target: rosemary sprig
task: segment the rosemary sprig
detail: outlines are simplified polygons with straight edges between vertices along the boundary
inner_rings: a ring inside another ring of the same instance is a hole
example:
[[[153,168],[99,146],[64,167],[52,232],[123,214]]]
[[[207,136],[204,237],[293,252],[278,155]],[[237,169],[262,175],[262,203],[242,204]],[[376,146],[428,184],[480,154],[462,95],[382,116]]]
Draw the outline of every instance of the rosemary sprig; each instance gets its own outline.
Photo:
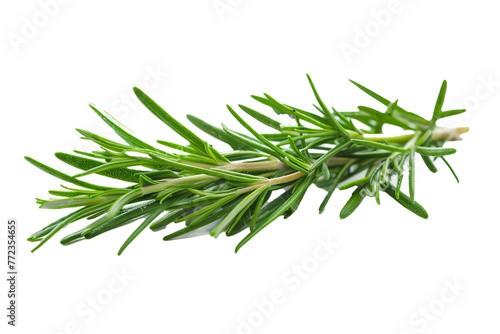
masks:
[[[318,105],[314,113],[283,104],[264,92],[264,97],[251,96],[257,101],[271,108],[275,113],[288,115],[296,122],[297,126],[286,126],[274,119],[246,106],[238,105],[243,112],[273,130],[268,133],[259,133],[233,107],[227,106],[230,113],[251,135],[231,130],[224,125],[216,127],[191,115],[186,116],[194,126],[232,147],[233,151],[221,153],[175,119],[138,88],[134,88],[134,92],[143,105],[188,143],[180,144],[158,139],[164,149],[159,149],[136,138],[119,123],[91,105],[92,110],[124,140],[124,144],[113,141],[84,130],[76,130],[86,139],[100,145],[101,151],[66,153],[56,153],[56,158],[81,171],[71,177],[26,156],[26,160],[42,170],[77,187],[63,186],[64,190],[53,190],[48,193],[58,197],[47,200],[36,199],[41,208],[59,209],[78,207],[76,211],[59,219],[29,237],[28,241],[39,242],[33,252],[68,225],[84,218],[93,220],[90,224],[62,239],[61,244],[66,245],[94,237],[119,227],[144,219],[119,249],[118,255],[148,226],[154,231],[162,230],[172,223],[182,223],[186,226],[165,236],[164,241],[208,234],[216,238],[223,233],[230,237],[248,228],[249,232],[237,245],[236,251],[278,217],[288,218],[297,210],[309,187],[313,184],[328,191],[319,208],[320,214],[324,211],[335,189],[356,188],[339,214],[342,219],[352,214],[367,195],[380,204],[380,191],[384,192],[410,211],[423,218],[429,217],[424,208],[415,201],[415,177],[416,155],[420,156],[431,171],[436,172],[435,160],[440,157],[456,178],[456,174],[444,156],[455,153],[455,149],[442,147],[448,141],[457,140],[469,129],[464,127],[450,129],[437,127],[437,120],[455,115],[465,110],[442,111],[447,85],[444,81],[438,96],[432,118],[427,120],[400,107],[397,100],[393,102],[352,81],[360,89],[385,106],[384,112],[360,105],[357,111],[340,111],[328,109],[308,75],[308,80]],[[131,183],[126,187],[109,187],[86,182],[80,179],[88,174],[97,174]],[[389,137],[380,135],[386,123],[412,133]],[[409,196],[400,191],[406,170],[408,169]],[[168,153],[165,148],[175,150]]]

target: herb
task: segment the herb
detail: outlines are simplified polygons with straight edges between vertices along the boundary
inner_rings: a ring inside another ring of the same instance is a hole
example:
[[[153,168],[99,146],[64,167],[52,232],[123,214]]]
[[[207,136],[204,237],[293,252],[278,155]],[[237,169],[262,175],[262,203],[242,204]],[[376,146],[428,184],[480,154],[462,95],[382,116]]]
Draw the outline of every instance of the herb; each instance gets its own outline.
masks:
[[[220,152],[172,117],[140,89],[134,88],[135,94],[145,107],[184,139],[187,143],[177,144],[161,140],[156,141],[174,153],[152,146],[138,139],[111,117],[91,106],[92,110],[123,139],[124,143],[118,143],[84,130],[76,129],[85,139],[95,142],[102,150],[89,152],[75,151],[76,155],[56,152],[56,158],[82,171],[72,177],[26,156],[28,161],[40,169],[75,186],[62,186],[64,190],[48,191],[58,198],[46,200],[36,199],[40,207],[52,209],[79,208],[30,236],[28,241],[39,242],[33,252],[68,225],[84,218],[93,219],[92,223],[60,240],[63,245],[92,238],[119,227],[144,219],[119,250],[118,255],[147,227],[154,231],[162,230],[172,223],[184,223],[185,227],[165,236],[164,241],[208,234],[216,238],[223,233],[230,237],[248,228],[249,232],[237,245],[236,252],[265,227],[282,215],[287,219],[297,210],[309,187],[314,184],[328,192],[319,208],[320,214],[324,211],[335,189],[356,188],[339,214],[342,219],[350,216],[367,196],[372,197],[380,204],[380,192],[384,192],[410,211],[423,218],[429,217],[424,208],[415,201],[415,161],[419,155],[431,171],[436,172],[435,160],[442,159],[456,177],[445,157],[456,152],[454,148],[442,148],[446,141],[460,140],[460,134],[467,132],[468,128],[440,128],[435,124],[439,119],[459,114],[466,110],[442,110],[447,84],[443,82],[431,120],[427,120],[400,107],[397,100],[392,102],[352,80],[358,88],[385,106],[383,111],[360,105],[357,111],[338,111],[327,106],[320,97],[311,79],[307,76],[318,105],[314,113],[281,103],[269,95],[251,97],[279,114],[288,115],[293,121],[292,125],[287,125],[246,106],[239,105],[241,111],[273,130],[268,133],[257,132],[233,107],[227,106],[230,113],[252,136],[232,130],[223,125],[218,128],[191,115],[186,116],[190,122],[201,130],[232,147],[233,151]],[[108,187],[82,181],[82,176],[97,174],[131,183],[128,187]],[[398,136],[386,137],[380,135],[385,124],[397,127],[407,132]],[[400,190],[406,170],[408,170],[409,197]]]

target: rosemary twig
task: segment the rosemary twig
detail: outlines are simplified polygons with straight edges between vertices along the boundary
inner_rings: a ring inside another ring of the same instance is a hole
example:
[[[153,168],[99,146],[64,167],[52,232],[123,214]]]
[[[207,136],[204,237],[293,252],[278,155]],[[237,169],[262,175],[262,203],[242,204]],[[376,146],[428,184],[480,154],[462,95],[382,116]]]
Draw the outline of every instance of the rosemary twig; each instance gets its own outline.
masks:
[[[447,85],[444,80],[431,120],[427,120],[400,107],[397,100],[393,102],[354,82],[357,87],[385,106],[385,112],[361,105],[357,111],[338,111],[327,106],[316,89],[311,78],[307,76],[317,103],[316,114],[281,103],[267,94],[252,97],[278,114],[285,114],[296,120],[297,126],[285,126],[278,121],[246,106],[239,105],[241,110],[274,131],[262,133],[253,128],[237,111],[227,105],[230,113],[251,135],[229,129],[224,125],[217,127],[188,114],[189,121],[199,129],[232,147],[233,151],[220,152],[172,117],[140,89],[134,87],[134,92],[143,105],[169,127],[187,141],[183,145],[159,139],[162,150],[138,139],[119,123],[91,105],[92,110],[124,140],[124,144],[113,141],[84,130],[77,130],[83,137],[99,145],[103,151],[64,153],[56,153],[56,158],[82,171],[72,176],[65,174],[28,157],[25,159],[42,170],[77,187],[50,191],[56,198],[46,200],[36,199],[41,208],[60,209],[78,207],[76,211],[52,223],[32,235],[28,240],[39,243],[33,250],[37,249],[65,227],[84,218],[92,219],[92,223],[60,240],[65,245],[94,237],[116,228],[144,219],[119,249],[119,255],[148,225],[152,231],[160,231],[173,223],[184,222],[186,226],[165,236],[164,241],[206,234],[217,237],[224,232],[228,237],[247,229],[250,233],[235,247],[237,251],[264,228],[280,216],[287,218],[296,211],[308,188],[313,184],[328,191],[319,208],[320,214],[324,211],[336,187],[341,190],[356,187],[351,197],[340,212],[340,218],[345,218],[353,213],[366,196],[372,196],[379,204],[381,190],[412,212],[423,218],[428,216],[424,208],[415,201],[415,158],[420,155],[430,171],[436,172],[435,159],[440,157],[457,178],[445,156],[455,153],[455,149],[442,147],[446,141],[460,140],[460,135],[468,131],[465,127],[450,129],[437,127],[440,118],[456,115],[465,110],[442,111]],[[131,183],[125,187],[111,187],[84,182],[81,178],[90,174],[97,174]],[[385,123],[412,132],[390,137],[381,134]],[[405,171],[408,160],[409,197],[400,191]],[[165,148],[174,149],[168,153]]]

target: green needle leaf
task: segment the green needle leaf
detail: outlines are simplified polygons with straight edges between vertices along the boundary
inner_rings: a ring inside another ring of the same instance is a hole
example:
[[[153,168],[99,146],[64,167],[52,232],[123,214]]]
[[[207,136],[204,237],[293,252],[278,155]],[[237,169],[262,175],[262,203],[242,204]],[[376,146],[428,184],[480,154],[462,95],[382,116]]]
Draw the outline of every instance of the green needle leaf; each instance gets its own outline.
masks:
[[[294,163],[299,166],[305,169],[309,168],[308,164],[293,156],[285,152],[273,144],[255,130],[242,119],[228,104],[227,107],[230,112],[238,121],[241,124],[250,132],[261,142],[275,152],[275,156],[280,160],[286,163],[283,158],[285,157],[289,159]]]
[[[383,123],[394,125],[400,127],[405,130],[414,130],[417,128],[409,123],[392,116],[385,113],[382,113],[372,108],[363,106],[358,106],[358,109],[363,112],[367,113],[377,120],[377,125],[380,131]],[[390,104],[391,108],[394,108],[398,105]]]
[[[459,182],[459,180],[456,174],[451,166],[445,158],[441,156],[440,158],[443,160],[450,170],[455,178],[457,182],[458,184]]]
[[[269,187],[268,187],[259,195],[259,199],[258,197],[252,216],[252,218],[250,224],[250,229],[254,227],[261,210],[262,206],[264,203],[268,198],[270,194]]]
[[[333,130],[333,127],[329,124],[325,123],[326,119],[323,117],[317,115],[298,108],[286,105],[289,109],[290,107],[289,115],[295,118],[297,118],[305,121],[309,123],[317,126],[320,128],[324,129]]]
[[[84,208],[80,208],[80,209],[63,217],[48,225],[42,229],[32,234],[27,240],[31,242],[39,241],[43,239],[41,238],[45,236],[48,234],[62,222],[66,221],[69,218],[75,214],[81,213],[81,212],[86,210],[85,206]]]
[[[441,156],[450,155],[456,153],[456,149],[452,148],[443,148],[425,147],[417,146],[416,148],[416,152],[422,155],[433,156]]]
[[[265,93],[264,94],[265,98],[259,97],[254,95],[250,96],[259,102],[260,102],[272,108],[278,114],[290,114],[291,112],[290,108],[280,103],[269,95]]]
[[[75,177],[79,177],[95,173],[100,173],[106,171],[113,170],[119,168],[121,169],[125,167],[141,165],[141,164],[140,160],[134,160],[128,160],[111,162],[109,163],[103,164],[87,170],[74,176]]]
[[[350,144],[350,140],[346,139],[324,154],[314,162],[314,163],[309,169],[311,172],[327,161],[327,159],[342,151],[343,149],[347,148]]]
[[[260,122],[266,125],[279,131],[281,128],[281,123],[258,112],[254,110],[243,105],[239,104],[238,106],[245,112]]]
[[[155,221],[150,225],[150,229],[153,231],[158,231],[164,229],[168,224],[172,223],[177,219],[181,217],[185,212],[185,209],[181,209],[177,210],[171,211],[166,214]]]
[[[148,144],[140,140],[126,131],[120,126],[107,117],[98,110],[92,105],[89,105],[92,110],[103,120],[105,121],[107,125],[111,127],[118,135],[130,145],[140,148],[147,149],[160,152],[164,151],[159,150]]]
[[[360,145],[373,148],[380,149],[392,152],[405,152],[406,150],[405,148],[392,145],[384,144],[368,140],[358,139],[351,139],[351,142],[357,145]]]
[[[58,159],[76,168],[86,171],[96,167],[104,165],[102,162],[73,155],[60,152],[54,154]],[[112,170],[106,170],[98,172],[97,174],[112,178],[113,178],[128,182],[137,182],[138,178],[137,174],[142,172],[141,170],[137,170],[125,168],[116,168]]]
[[[346,171],[352,164],[352,162],[345,164],[337,175],[334,181],[330,186],[330,188],[327,193],[327,194],[321,204],[320,203],[319,211],[320,215],[325,210],[326,206],[330,199],[333,193],[343,176]]]
[[[424,162],[431,172],[436,173],[437,171],[437,169],[431,158],[428,157],[430,156],[421,155],[422,158]]]
[[[385,189],[381,189],[385,192],[391,197],[394,199],[404,207],[417,215],[422,218],[427,219],[428,215],[426,211],[421,205],[410,198],[405,194],[401,192],[400,191],[399,196],[396,196],[396,189],[392,186],[390,186]]]
[[[178,144],[162,140],[157,140],[158,143],[165,146],[181,151],[192,154],[198,154],[198,151],[195,150],[187,146],[185,146]]]
[[[369,176],[362,178],[348,182],[339,187],[339,190],[345,190],[365,183],[369,181],[370,180],[370,176]]]
[[[238,140],[236,140],[231,136],[227,134],[224,130],[217,127],[213,126],[206,122],[196,117],[191,115],[187,115],[188,120],[197,127],[201,130],[205,132],[215,138],[230,145],[234,150],[254,150],[254,148]]]
[[[120,248],[117,255],[121,255],[123,252],[128,246],[145,228],[150,225],[153,220],[163,211],[163,208],[162,208],[158,210],[149,215],[139,226],[128,238]]]
[[[47,173],[56,177],[64,181],[66,181],[85,188],[99,190],[108,190],[113,188],[108,187],[100,186],[85,182],[77,179],[73,177],[58,171],[35,160],[31,158],[26,156],[25,159],[36,167]]]
[[[410,198],[412,203],[414,202],[415,184],[415,151],[414,147],[410,147],[409,158],[409,186]]]
[[[92,141],[104,148],[117,152],[122,152],[130,150],[131,151],[140,151],[143,149],[134,149],[133,147],[126,145],[121,144],[111,140],[105,138],[85,130],[80,129],[76,129],[80,134],[84,136],[84,138]]]
[[[343,136],[348,137],[349,137],[349,135],[336,119],[326,106],[320,97],[312,81],[312,80],[308,74],[306,74],[307,77],[314,94],[322,110],[325,117],[331,122],[332,126],[340,132]]]
[[[258,197],[268,186],[264,186],[258,188],[248,195],[241,201],[233,209],[217,226],[217,227],[212,230],[211,235],[216,238],[229,227],[235,217],[243,210],[248,207],[248,205],[254,202]]]
[[[139,88],[134,87],[134,92],[139,100],[156,116],[177,133],[189,142],[193,147],[197,149],[201,152],[207,154],[204,144],[205,142],[171,116],[162,108]],[[222,161],[229,162],[219,153],[215,151],[216,157]]]
[[[437,120],[441,118],[442,109],[444,102],[445,97],[447,88],[447,84],[446,80],[444,80],[440,89],[440,91],[436,102],[430,127],[434,127],[437,121]]]
[[[399,106],[394,106],[395,110],[407,119],[424,125],[428,125],[430,123],[426,119],[413,113],[409,112],[405,110]],[[385,106],[389,106],[391,103],[390,101],[372,91],[356,82],[352,80],[350,80],[351,82],[364,92],[379,102],[385,105]]]
[[[460,114],[465,112],[467,110],[463,109],[455,109],[457,110],[442,111],[441,113],[441,117],[439,118],[443,118],[452,116]]]
[[[160,204],[154,201],[145,201],[144,203],[119,211],[121,212],[110,219],[106,216],[104,216],[90,224],[79,232],[87,239],[91,239],[97,236],[120,226],[124,226],[146,216],[158,208]],[[165,203],[164,205],[165,209],[167,206]]]
[[[307,176],[307,178],[300,183],[295,192],[280,206],[267,216],[264,220],[259,222],[257,226],[236,246],[235,252],[238,252],[240,248],[250,240],[264,228],[288,210],[293,204],[296,200],[300,199],[305,192],[313,181],[314,173],[312,173]]]
[[[182,137],[188,141],[192,145],[202,151],[203,151],[204,141],[197,136],[192,132],[176,120],[147,95],[143,91],[136,87],[133,88],[134,92],[137,97],[143,104],[147,108],[157,117]]]
[[[364,185],[360,185],[354,191],[351,196],[342,209],[340,213],[340,219],[344,219],[351,215],[359,206],[363,200],[365,196],[364,195],[360,190],[365,189]]]
[[[54,236],[57,232],[71,223],[83,218],[87,217],[87,216],[99,211],[104,207],[109,206],[109,202],[105,202],[86,207],[81,210],[78,210],[73,213],[69,215],[63,220],[58,222],[56,226],[42,239],[36,247],[31,250],[31,252],[35,252],[38,249]]]

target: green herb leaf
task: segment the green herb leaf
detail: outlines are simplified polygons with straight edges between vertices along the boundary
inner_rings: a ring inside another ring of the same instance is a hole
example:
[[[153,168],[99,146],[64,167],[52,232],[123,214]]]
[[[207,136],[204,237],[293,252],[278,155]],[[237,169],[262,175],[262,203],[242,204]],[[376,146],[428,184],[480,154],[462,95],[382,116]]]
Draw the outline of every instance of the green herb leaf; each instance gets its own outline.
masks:
[[[66,181],[85,188],[99,190],[107,190],[113,188],[96,185],[79,180],[73,177],[58,171],[35,160],[29,157],[25,157],[25,159],[36,167],[47,173],[56,177],[64,181]]]
[[[363,200],[365,196],[364,197],[364,193],[361,192],[364,188],[365,190],[364,185],[360,185],[354,191],[351,196],[342,209],[340,213],[340,219],[344,219],[351,215],[359,206]]]
[[[172,223],[182,223],[187,226],[165,236],[163,240],[173,240],[211,234],[216,237],[223,233],[230,237],[248,229],[248,233],[236,247],[237,251],[267,226],[281,216],[286,219],[297,211],[311,185],[326,190],[327,194],[319,206],[320,213],[324,211],[336,188],[345,189],[357,186],[339,214],[342,220],[355,211],[367,195],[380,204],[380,190],[385,192],[403,206],[423,218],[427,218],[427,212],[415,200],[415,154],[419,154],[432,172],[436,172],[435,159],[441,157],[456,178],[456,174],[444,157],[457,151],[453,148],[443,148],[446,142],[460,139],[458,135],[467,132],[468,128],[439,128],[435,126],[437,119],[463,113],[462,109],[442,111],[447,85],[444,80],[434,110],[433,119],[427,120],[402,108],[397,100],[393,102],[354,82],[357,87],[384,105],[386,110],[381,112],[369,107],[360,106],[357,111],[338,111],[325,105],[309,75],[306,75],[319,106],[313,105],[319,113],[309,112],[280,102],[265,92],[264,97],[252,96],[257,101],[272,108],[275,113],[289,115],[296,124],[286,125],[253,109],[240,105],[241,110],[270,128],[270,132],[262,133],[245,121],[238,113],[228,106],[229,111],[250,134],[245,134],[226,127],[219,128],[191,115],[186,116],[189,121],[204,132],[232,147],[232,151],[221,153],[175,119],[138,88],[134,88],[135,94],[148,110],[188,142],[182,145],[165,140],[158,140],[165,151],[160,150],[135,137],[132,132],[110,115],[91,106],[92,110],[122,138],[125,143],[116,142],[85,130],[76,129],[84,140],[89,140],[101,147],[97,150],[87,152],[75,150],[76,154],[56,153],[58,159],[82,171],[75,176],[70,176],[30,158],[25,159],[45,172],[80,187],[62,185],[63,190],[48,190],[55,198],[35,200],[41,207],[50,209],[77,208],[73,212],[53,222],[31,235],[27,240],[38,243],[36,250],[69,224],[84,219],[89,221],[86,226],[65,236],[60,243],[67,245],[86,240],[143,219],[121,247],[117,254],[122,253],[137,236],[148,227],[154,231],[162,230]],[[129,182],[129,186],[109,186],[85,182],[75,177],[93,174]],[[400,191],[404,176],[406,159],[409,159],[409,197]],[[395,126],[408,133],[392,136],[383,136],[384,125]],[[398,177],[396,185],[392,184],[394,177]],[[357,127],[356,121],[363,125],[362,129]]]
[[[418,203],[413,200],[403,193],[401,192],[400,191],[399,196],[396,196],[396,189],[392,186],[382,190],[385,192],[399,203],[404,207],[417,215],[422,218],[427,219],[428,215],[425,209]]]
[[[320,97],[312,81],[312,80],[308,74],[306,74],[307,77],[314,94],[322,110],[324,115],[330,122],[332,126],[336,129],[344,136],[348,137],[349,135],[336,119],[326,106]]]

